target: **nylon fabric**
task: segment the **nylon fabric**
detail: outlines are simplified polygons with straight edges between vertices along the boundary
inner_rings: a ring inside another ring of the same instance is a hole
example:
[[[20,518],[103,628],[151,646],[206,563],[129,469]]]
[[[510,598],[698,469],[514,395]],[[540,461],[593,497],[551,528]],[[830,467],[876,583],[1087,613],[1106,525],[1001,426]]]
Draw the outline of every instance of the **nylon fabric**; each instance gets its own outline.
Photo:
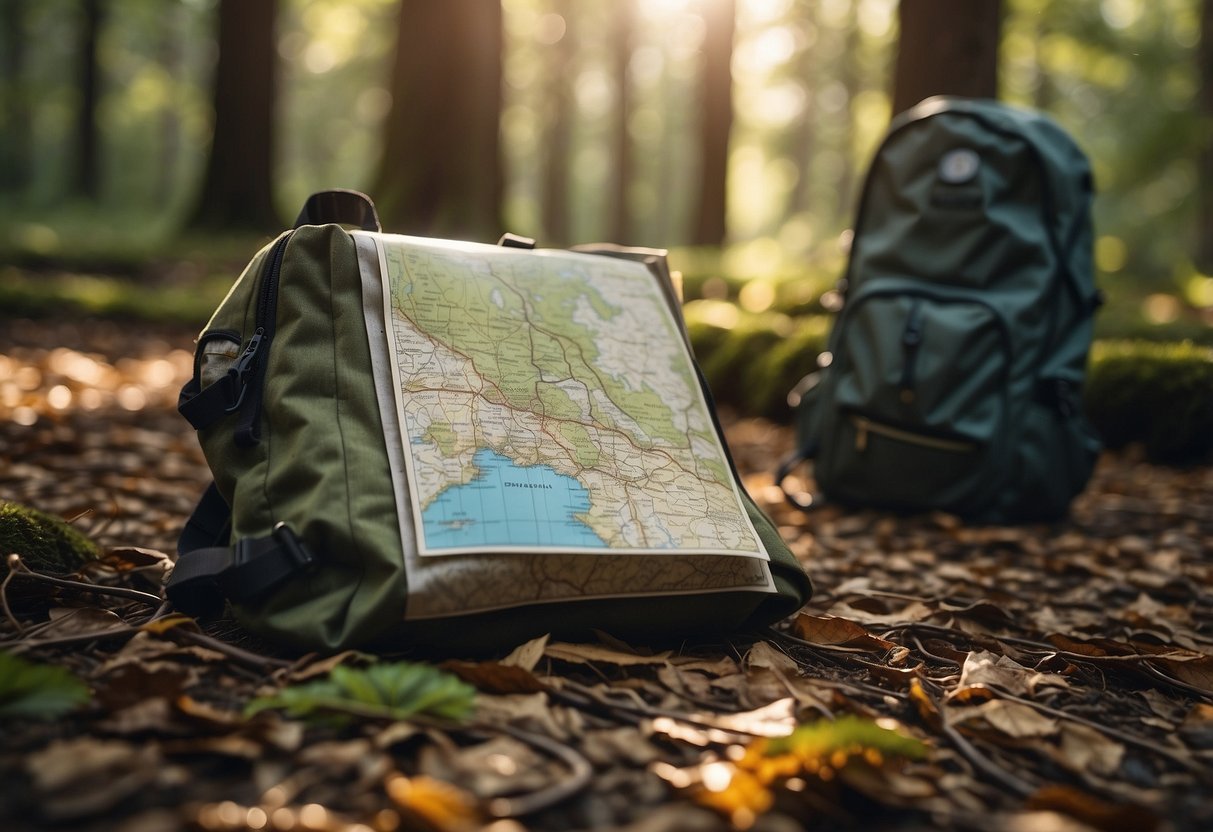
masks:
[[[832,361],[798,407],[799,456],[815,455],[814,476],[824,495],[848,502],[910,511],[944,509],[981,522],[1057,519],[1088,480],[1099,446],[1083,416],[1042,400],[1041,390],[1061,384],[1077,390],[1084,376],[1098,294],[1092,274],[1091,173],[1085,155],[1057,125],[1043,115],[984,100],[937,97],[896,118],[874,158],[864,183],[845,278],[846,303],[830,335]]]
[[[200,345],[220,336],[246,348],[258,325],[258,309],[269,289],[276,291],[276,315],[267,329],[268,349],[258,353],[259,411],[227,413],[197,433],[221,499],[231,508],[231,542],[263,538],[283,522],[315,557],[316,563],[255,599],[229,599],[236,618],[253,633],[293,649],[332,652],[357,646],[494,649],[536,634],[604,629],[626,637],[655,641],[764,625],[796,610],[807,600],[813,587],[773,525],[746,494],[744,506],[769,556],[776,592],[729,592],[536,604],[477,614],[405,621],[409,600],[406,548],[413,546],[410,520],[401,531],[380,398],[374,374],[366,311],[377,299],[364,297],[357,239],[374,236],[328,224],[299,226],[285,242],[276,286],[269,286],[266,266],[276,241],[255,256],[203,330]],[[221,380],[238,359],[241,349],[206,355],[208,375]],[[260,440],[244,448],[233,442],[233,427],[239,418],[255,420]],[[204,390],[196,377],[185,398]]]

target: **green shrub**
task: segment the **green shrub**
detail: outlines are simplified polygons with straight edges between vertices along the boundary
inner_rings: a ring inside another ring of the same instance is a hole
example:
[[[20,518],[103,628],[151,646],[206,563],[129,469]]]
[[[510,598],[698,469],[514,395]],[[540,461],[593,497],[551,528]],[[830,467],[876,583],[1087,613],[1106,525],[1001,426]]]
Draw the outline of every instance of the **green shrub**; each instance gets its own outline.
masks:
[[[824,316],[807,316],[796,319],[791,333],[764,352],[746,372],[748,399],[757,412],[782,423],[791,419],[792,411],[787,402],[787,394],[804,376],[818,368],[817,357],[826,347],[829,320]]]
[[[1195,464],[1213,460],[1213,349],[1186,342],[1174,343],[1156,343],[1141,341],[1096,342],[1092,354],[1085,395],[1085,409],[1107,447],[1117,448],[1136,441],[1142,442],[1151,460],[1167,464]]]

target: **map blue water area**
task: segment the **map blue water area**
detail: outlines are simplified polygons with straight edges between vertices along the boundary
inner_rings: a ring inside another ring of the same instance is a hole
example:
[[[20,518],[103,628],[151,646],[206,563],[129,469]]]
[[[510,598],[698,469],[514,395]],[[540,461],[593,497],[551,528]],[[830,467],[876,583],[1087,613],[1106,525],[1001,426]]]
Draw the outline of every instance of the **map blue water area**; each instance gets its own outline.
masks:
[[[607,544],[576,516],[590,509],[589,493],[579,482],[545,465],[519,466],[513,460],[487,449],[481,449],[472,457],[478,473],[471,482],[445,489],[422,513],[422,525],[428,550],[476,547],[536,546],[571,548],[603,548]]]

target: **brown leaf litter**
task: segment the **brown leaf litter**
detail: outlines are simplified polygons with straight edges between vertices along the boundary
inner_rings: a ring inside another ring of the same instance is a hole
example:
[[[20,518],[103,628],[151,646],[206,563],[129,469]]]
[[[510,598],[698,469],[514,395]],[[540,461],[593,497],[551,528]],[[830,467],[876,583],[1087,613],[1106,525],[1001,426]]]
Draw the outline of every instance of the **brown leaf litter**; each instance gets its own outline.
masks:
[[[0,334],[0,496],[69,518],[105,548],[104,559],[60,584],[21,574],[42,602],[0,618],[0,649],[71,669],[92,687],[92,703],[54,722],[0,721],[0,828],[140,831],[145,830],[548,830],[618,828],[635,831],[759,829],[1195,830],[1213,828],[1213,473],[1146,465],[1133,451],[1107,455],[1065,524],[975,528],[944,514],[906,517],[825,507],[806,515],[785,505],[768,473],[792,441],[789,430],[758,421],[729,419],[728,438],[747,484],[815,578],[819,593],[802,613],[768,631],[657,652],[609,638],[582,645],[538,638],[493,661],[454,656],[440,666],[478,689],[475,719],[463,726],[425,720],[306,724],[267,710],[245,719],[242,708],[260,693],[375,660],[360,653],[292,660],[272,655],[223,622],[201,627],[158,606],[158,586],[178,527],[209,476],[188,427],[173,411],[177,389],[190,368],[189,335],[174,330],[136,331],[114,324],[5,324]]]

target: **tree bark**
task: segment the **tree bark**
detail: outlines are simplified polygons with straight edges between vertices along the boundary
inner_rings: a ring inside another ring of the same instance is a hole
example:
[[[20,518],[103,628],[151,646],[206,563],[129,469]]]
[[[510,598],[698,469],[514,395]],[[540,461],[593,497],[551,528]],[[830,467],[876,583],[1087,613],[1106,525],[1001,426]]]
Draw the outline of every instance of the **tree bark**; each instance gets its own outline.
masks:
[[[697,204],[691,242],[696,245],[721,245],[726,238],[727,175],[729,140],[733,118],[731,65],[735,27],[735,0],[712,0],[704,6],[706,27],[702,81],[700,144],[700,192]]]
[[[1197,245],[1194,258],[1197,268],[1205,275],[1213,274],[1213,130],[1207,127],[1203,147],[1199,156],[1198,179],[1198,214]],[[1199,82],[1198,103],[1199,111],[1206,125],[1213,124],[1213,0],[1201,0],[1201,32],[1198,53],[1198,74]]]
[[[383,156],[375,180],[374,194],[385,227],[401,232],[486,239],[497,236],[501,231],[500,209],[503,187],[499,132],[502,92],[502,8],[497,0],[401,0],[397,50],[390,82],[393,104],[387,119]]]
[[[30,134],[31,113],[25,83],[25,66],[26,44],[25,24],[28,5],[26,0],[3,0],[0,5],[0,123],[4,124],[3,136],[0,140],[0,190],[10,193],[22,193],[30,182],[31,147]]]
[[[634,10],[633,0],[617,0],[612,35],[612,63],[616,92],[615,121],[613,125],[614,171],[609,229],[611,239],[622,243],[630,240],[631,215],[629,194],[633,173],[632,143],[629,126],[631,103],[630,67],[632,58]]]
[[[571,3],[567,0],[559,0],[554,6],[565,22],[565,30],[560,39],[550,49],[551,61],[548,67],[547,112],[547,131],[543,170],[542,197],[543,229],[552,245],[567,245],[570,241],[569,190],[570,184],[571,124],[573,107],[571,79],[576,53],[572,28]]]
[[[102,0],[82,0],[77,58],[78,62],[79,105],[76,112],[75,137],[75,165],[71,187],[72,193],[91,199],[96,199],[100,192],[99,140],[97,112],[100,95],[100,74],[97,56],[99,38],[104,16]]]
[[[201,192],[189,225],[210,230],[245,230],[271,233],[282,224],[273,203],[275,93],[277,69],[274,30],[277,0],[221,0],[218,10],[218,56],[214,84],[214,123],[212,143]]]
[[[894,80],[893,113],[899,113],[928,97],[941,94],[991,98],[997,97],[997,64],[1002,12],[1002,0],[899,0],[900,33]]]
[[[845,45],[841,62],[840,78],[846,91],[848,105],[845,110],[842,162],[839,169],[836,187],[836,202],[834,209],[840,217],[850,213],[855,203],[853,191],[856,186],[858,161],[855,157],[856,132],[854,109],[851,105],[860,91],[861,75],[859,64],[859,51],[861,47],[861,35],[858,18],[858,3],[852,3],[845,38]]]

